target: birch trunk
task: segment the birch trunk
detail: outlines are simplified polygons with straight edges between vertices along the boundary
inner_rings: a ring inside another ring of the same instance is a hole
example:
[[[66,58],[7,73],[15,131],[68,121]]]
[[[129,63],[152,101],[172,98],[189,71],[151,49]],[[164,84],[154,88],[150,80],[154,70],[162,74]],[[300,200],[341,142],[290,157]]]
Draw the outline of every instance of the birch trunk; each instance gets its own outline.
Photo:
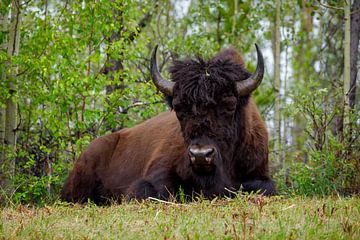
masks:
[[[17,109],[16,96],[17,90],[15,82],[16,74],[17,70],[15,68],[6,74],[6,80],[8,84],[9,93],[10,95],[6,101],[5,131],[5,144],[7,148],[15,150],[16,144],[16,138],[17,116]],[[18,55],[19,50],[20,24],[21,17],[20,12],[20,4],[18,0],[12,0],[11,19],[9,36],[8,47],[7,51],[9,56],[14,56]],[[13,175],[15,167],[15,163],[13,160],[9,162],[9,166],[8,171],[10,175]],[[11,67],[9,63],[7,69]]]
[[[274,114],[275,144],[274,143],[275,154],[275,158],[278,163],[283,163],[283,159],[281,159],[281,154],[282,149],[281,144],[281,114],[280,109],[281,99],[280,88],[281,84],[280,79],[280,23],[281,25],[280,16],[280,7],[281,3],[280,0],[276,0],[276,19],[275,24],[274,57],[274,89],[275,93]]]
[[[349,109],[350,111],[349,103],[350,81],[350,47],[351,39],[350,41],[351,33],[351,29],[350,0],[346,0],[348,1],[344,1],[345,24],[344,35],[345,33],[344,44],[344,71],[343,75],[344,101],[344,108],[343,129],[343,134],[346,134],[348,129],[347,129],[349,125]],[[344,139],[345,135],[341,138]]]
[[[1,99],[0,104],[0,167],[1,165],[0,174],[0,188],[4,187],[6,178],[4,174],[6,170],[4,168],[6,164],[5,163],[5,114],[6,110],[4,106],[2,105],[4,104],[3,99]],[[7,28],[7,12],[0,14],[0,27],[3,32],[6,32]],[[0,72],[1,82],[5,82],[6,75],[5,74],[6,69],[3,63],[0,66]],[[0,48],[2,51],[6,51],[7,47],[7,42],[5,38],[4,41],[0,43]]]

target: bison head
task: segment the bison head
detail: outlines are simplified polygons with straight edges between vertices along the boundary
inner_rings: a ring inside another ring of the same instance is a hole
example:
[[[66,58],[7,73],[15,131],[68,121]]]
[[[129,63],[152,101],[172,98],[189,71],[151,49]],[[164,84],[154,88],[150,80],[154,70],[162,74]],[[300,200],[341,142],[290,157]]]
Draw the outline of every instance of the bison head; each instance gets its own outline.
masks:
[[[262,53],[256,44],[258,62],[255,74],[251,74],[244,68],[242,60],[240,56],[235,50],[231,49],[224,50],[211,60],[207,61],[200,58],[193,60],[175,61],[170,70],[172,81],[165,80],[160,74],[157,67],[156,56],[157,46],[154,48],[151,59],[151,72],[154,83],[159,90],[164,93],[169,100],[171,106],[175,111],[181,126],[182,133],[187,147],[187,156],[194,172],[200,175],[206,175],[213,174],[219,166],[224,164],[232,159],[236,144],[240,141],[241,122],[244,117],[241,113],[247,102],[250,93],[258,87],[263,77],[264,69],[264,65]]]

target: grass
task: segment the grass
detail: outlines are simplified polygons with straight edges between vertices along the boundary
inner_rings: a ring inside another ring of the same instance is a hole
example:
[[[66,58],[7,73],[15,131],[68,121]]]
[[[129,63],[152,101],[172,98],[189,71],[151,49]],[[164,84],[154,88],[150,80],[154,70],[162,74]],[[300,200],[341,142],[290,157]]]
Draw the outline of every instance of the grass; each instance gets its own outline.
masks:
[[[20,205],[1,209],[0,239],[158,239],[360,239],[360,196],[345,198],[337,197],[317,198],[293,197],[295,198],[274,197],[268,198],[256,195],[240,196],[234,199],[204,200],[183,204],[169,202],[165,203],[149,200],[141,203],[133,202],[105,207],[91,204],[83,205],[69,205],[61,203],[43,207],[32,207]]]

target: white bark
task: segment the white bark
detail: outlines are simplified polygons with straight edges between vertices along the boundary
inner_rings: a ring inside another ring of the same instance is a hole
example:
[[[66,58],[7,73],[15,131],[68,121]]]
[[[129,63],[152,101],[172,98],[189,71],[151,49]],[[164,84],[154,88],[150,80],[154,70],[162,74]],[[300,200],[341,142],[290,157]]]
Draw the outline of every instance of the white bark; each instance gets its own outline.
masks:
[[[349,125],[349,120],[348,118],[350,109],[349,104],[350,82],[350,59],[351,29],[351,20],[350,9],[351,5],[350,0],[346,0],[348,1],[344,1],[345,23],[345,27],[344,32],[345,36],[344,41],[344,72],[343,76],[344,100],[344,112],[343,133],[345,134],[347,133],[347,129]]]
[[[16,93],[17,91],[15,83],[16,74],[17,70],[11,68],[10,64],[8,64],[7,69],[6,80],[8,83],[8,87],[10,95],[5,104],[6,105],[5,126],[5,143],[7,148],[15,150],[16,144],[16,136],[17,118],[17,114]],[[19,50],[20,30],[21,14],[20,16],[20,4],[18,0],[12,0],[11,17],[11,21],[10,25],[9,38],[7,50],[9,56],[14,56],[18,55]],[[8,163],[10,165],[8,170],[11,176],[14,172],[14,167],[15,169],[14,160]]]
[[[281,11],[280,13],[281,0],[276,0],[276,12],[275,33],[275,37],[274,46],[275,44],[274,53],[274,87],[275,93],[274,114],[275,142],[274,146],[275,152],[275,158],[278,163],[282,162],[281,155],[282,149],[281,142],[281,110],[280,108],[281,102],[280,85],[281,87],[280,72],[280,28],[281,22],[280,17]]]

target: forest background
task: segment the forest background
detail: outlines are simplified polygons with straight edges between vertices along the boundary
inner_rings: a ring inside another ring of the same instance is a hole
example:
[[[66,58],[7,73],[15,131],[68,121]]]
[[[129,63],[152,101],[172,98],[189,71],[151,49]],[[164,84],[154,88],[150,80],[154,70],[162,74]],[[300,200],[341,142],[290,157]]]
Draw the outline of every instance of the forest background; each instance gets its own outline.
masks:
[[[270,156],[273,174],[280,194],[315,196],[359,194],[360,184],[360,108],[357,75],[359,68],[360,0],[278,0],[274,1],[258,0],[236,0],[216,1],[212,0],[146,1],[123,0],[105,1],[1,0],[0,11],[0,166],[1,203],[45,204],[55,201],[66,177],[79,155],[94,138],[135,124],[168,109],[160,94],[152,84],[149,69],[150,52],[156,44],[160,45],[160,69],[165,76],[172,60],[199,55],[209,58],[222,48],[232,46],[242,52],[248,69],[254,72],[256,61],[254,42],[258,43],[265,55],[266,73],[262,84],[253,95],[270,133]]]

